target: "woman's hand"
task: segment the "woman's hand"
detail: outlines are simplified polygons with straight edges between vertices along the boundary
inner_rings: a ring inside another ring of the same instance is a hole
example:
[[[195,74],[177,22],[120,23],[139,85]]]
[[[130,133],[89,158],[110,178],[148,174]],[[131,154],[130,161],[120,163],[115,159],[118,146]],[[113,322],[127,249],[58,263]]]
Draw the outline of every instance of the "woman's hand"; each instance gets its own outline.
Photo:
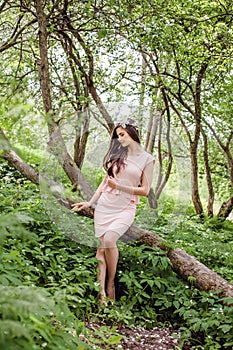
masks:
[[[72,211],[80,211],[87,208],[91,206],[92,205],[88,202],[81,202],[73,204],[72,205]]]
[[[107,181],[107,185],[112,188],[115,189],[119,188],[118,187],[118,184],[115,179],[111,178],[108,178]]]

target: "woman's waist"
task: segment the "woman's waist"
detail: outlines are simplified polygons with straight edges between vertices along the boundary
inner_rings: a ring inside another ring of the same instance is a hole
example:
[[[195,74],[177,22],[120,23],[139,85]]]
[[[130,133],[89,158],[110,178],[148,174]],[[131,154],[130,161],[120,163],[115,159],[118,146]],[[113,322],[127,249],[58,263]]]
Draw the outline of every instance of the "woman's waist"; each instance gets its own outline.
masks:
[[[129,199],[133,201],[134,202],[138,203],[139,201],[139,196],[137,195],[132,194],[116,189],[114,189],[110,187],[105,187],[102,191],[101,197],[104,194],[108,196],[119,197],[121,199]]]
[[[139,201],[139,197],[135,195],[129,194],[125,192],[121,191],[118,193],[117,193],[110,191],[105,191],[107,192],[102,192],[102,193],[98,201],[98,203],[101,202],[105,202],[112,205],[120,205],[118,206],[129,204],[127,205],[132,204],[136,205]]]

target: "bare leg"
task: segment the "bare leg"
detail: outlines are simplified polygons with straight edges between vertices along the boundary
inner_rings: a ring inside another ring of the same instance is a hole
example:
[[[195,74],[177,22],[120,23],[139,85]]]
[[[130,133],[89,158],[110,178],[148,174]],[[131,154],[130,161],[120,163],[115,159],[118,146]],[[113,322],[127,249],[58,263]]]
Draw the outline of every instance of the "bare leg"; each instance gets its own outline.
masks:
[[[107,294],[110,299],[115,300],[115,286],[114,281],[116,273],[117,266],[119,255],[118,249],[117,247],[115,248],[106,248],[105,250],[105,254],[107,265],[108,276],[107,287]]]
[[[105,253],[105,249],[103,248],[98,248],[97,250],[96,257],[100,262],[97,266],[97,279],[100,283],[101,288],[100,293],[100,298],[103,302],[105,300],[106,296],[105,289],[106,271],[106,266]]]
[[[103,242],[105,250],[105,258],[107,269],[108,276],[107,289],[107,294],[110,299],[115,300],[115,286],[114,281],[116,273],[119,255],[118,249],[116,243],[119,238],[118,234],[114,232],[107,232],[104,236],[104,240]]]

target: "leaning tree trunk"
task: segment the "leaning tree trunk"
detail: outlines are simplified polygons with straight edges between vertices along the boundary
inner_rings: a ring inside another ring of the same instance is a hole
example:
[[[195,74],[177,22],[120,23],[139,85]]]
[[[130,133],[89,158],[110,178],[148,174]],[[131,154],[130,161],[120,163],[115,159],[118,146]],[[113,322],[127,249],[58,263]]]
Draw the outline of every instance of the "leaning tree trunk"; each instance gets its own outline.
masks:
[[[198,289],[207,291],[212,290],[221,290],[223,295],[229,297],[233,297],[233,285],[225,280],[214,272],[201,263],[195,258],[181,249],[177,248],[168,250],[168,256],[173,266],[174,271],[183,279],[188,280],[189,276],[194,277],[194,284]],[[130,228],[125,235],[126,239],[130,238],[133,239],[138,239],[139,243],[154,247],[158,247],[163,250],[167,250],[161,238],[156,234],[133,225]],[[31,181],[37,184],[39,175],[37,172],[34,172],[32,168],[28,165],[30,172],[25,172],[21,170],[25,168],[26,164],[17,156],[18,158],[5,156],[11,154],[9,149],[3,158],[7,159],[12,165]],[[93,219],[94,210],[91,207],[80,212],[79,214]],[[58,198],[60,203],[70,209],[73,202],[62,198]],[[32,171],[33,171],[32,175],[30,171]]]
[[[212,217],[214,212],[213,208],[215,195],[212,181],[211,172],[209,164],[208,147],[208,141],[207,136],[202,127],[201,130],[201,131],[204,143],[203,156],[206,173],[206,181],[209,195],[208,200],[207,209],[209,218],[210,217]]]
[[[172,263],[173,269],[182,279],[187,280],[192,276],[194,284],[198,289],[208,291],[212,290],[221,291],[224,296],[231,297],[233,298],[233,285],[224,279],[223,278],[200,262],[194,257],[190,255],[182,249],[177,248],[168,250],[168,257]],[[149,231],[144,230],[134,226],[130,229],[133,234],[142,235],[139,239],[142,244],[148,245],[154,247],[158,247],[162,249],[166,249],[162,242],[162,239],[157,235]]]
[[[0,157],[4,159],[5,159],[17,169],[22,175],[28,179],[33,183],[37,185],[39,185],[39,173],[28,164],[23,161],[15,152],[15,151],[10,148],[10,145],[8,140],[3,130],[0,127],[0,136],[1,152],[2,150]]]
[[[84,178],[80,170],[68,152],[63,138],[61,132],[59,125],[55,122],[54,117],[54,113],[52,105],[51,92],[51,87],[48,56],[47,31],[47,19],[43,9],[43,4],[42,0],[34,0],[38,22],[39,34],[38,32],[39,40],[40,61],[39,70],[39,75],[44,109],[47,115],[48,119],[48,128],[50,139],[48,143],[49,149],[50,152],[55,155],[59,162],[62,167],[74,186],[78,184],[82,187],[81,190],[84,195],[84,198],[88,200],[91,198],[93,192],[91,188]]]
[[[199,192],[198,175],[197,153],[197,149],[193,142],[190,147],[191,151],[190,152],[191,163],[192,171],[192,199],[195,209],[196,213],[201,216],[203,215],[203,209],[201,201]]]
[[[207,291],[212,290],[221,290],[223,295],[233,298],[233,285],[228,282],[201,263],[195,258],[186,253],[184,250],[177,248],[168,250],[168,256],[173,266],[174,271],[183,279],[188,280],[189,276],[192,276],[194,281],[194,285],[199,289]],[[0,156],[6,159],[10,163],[27,178],[32,182],[39,185],[39,173],[32,168],[19,157],[15,152],[10,149],[6,136],[0,128],[0,139],[2,139],[6,142],[5,151]],[[132,225],[125,235],[125,239],[138,239],[139,243],[154,247],[159,247],[160,249],[167,250],[161,238],[156,234]],[[91,207],[80,212],[78,214],[93,218],[94,211]],[[60,203],[70,209],[73,202],[62,198],[58,198]],[[84,196],[90,196],[89,189],[84,183],[81,187],[85,193],[85,188],[88,193],[84,194]]]
[[[233,205],[233,196],[232,196],[225,202],[223,202],[221,206],[217,215],[219,218],[223,218],[225,219],[229,216],[232,211]]]
[[[26,178],[36,185],[40,185],[40,181],[44,180],[49,186],[60,185],[52,179],[47,177],[46,174],[42,174],[33,168],[27,163],[13,150],[7,137],[2,129],[0,127],[0,137],[1,151],[0,157],[8,161],[12,165]],[[58,152],[57,156],[62,164],[64,170],[66,170],[66,167],[69,167],[68,171],[70,180],[75,188],[79,185],[84,198],[89,200],[92,196],[94,192],[83,176],[80,170],[74,162],[70,157],[68,153],[61,155]],[[56,138],[52,140],[54,144],[59,144],[61,136],[59,132]]]
[[[217,291],[222,291],[222,295],[228,297],[233,297],[233,285],[224,279],[216,273],[200,262],[194,257],[190,255],[186,252],[178,247],[174,249],[169,249],[167,255],[171,262],[174,270],[178,276],[187,281],[191,275],[193,278],[193,283],[198,289],[206,291],[214,290]],[[167,250],[163,242],[164,242],[160,236],[150,231],[140,228],[136,226],[132,225],[128,231],[124,234],[125,241],[136,239],[142,244],[152,247],[158,247],[163,250]],[[94,210],[89,208],[77,213],[80,215],[86,216],[92,218],[93,218]],[[71,207],[72,202],[65,200],[61,199],[60,202],[68,208],[72,208]]]

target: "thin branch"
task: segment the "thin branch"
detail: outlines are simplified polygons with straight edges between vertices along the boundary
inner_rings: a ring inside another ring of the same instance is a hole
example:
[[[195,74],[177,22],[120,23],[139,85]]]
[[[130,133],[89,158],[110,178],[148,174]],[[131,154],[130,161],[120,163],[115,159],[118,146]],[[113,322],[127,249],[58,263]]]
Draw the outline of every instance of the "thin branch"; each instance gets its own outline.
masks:
[[[167,98],[172,108],[178,117],[182,125],[185,130],[189,140],[189,141],[191,145],[192,141],[191,135],[186,124],[185,123],[180,113],[176,107],[175,106],[169,95],[167,93]]]
[[[174,97],[175,97],[176,100],[180,102],[183,106],[184,107],[188,110],[193,117],[195,117],[195,111],[193,111],[191,107],[185,102],[181,96],[179,96],[171,90],[172,89],[167,86],[164,86],[165,90],[166,90]]]
[[[4,8],[9,1],[10,0],[5,0],[0,7],[0,13],[2,13],[4,9]]]
[[[13,46],[14,46],[20,42],[21,41],[17,41],[18,37],[22,34],[25,29],[29,27],[33,24],[37,22],[37,20],[35,19],[33,20],[32,20],[23,26],[16,34],[14,38],[12,38],[12,41],[8,42],[7,42],[0,47],[0,52],[3,52]]]
[[[163,76],[167,76],[173,78],[174,80],[178,80],[178,83],[180,87],[180,82],[184,83],[190,90],[193,97],[194,97],[194,92],[192,87],[190,83],[189,83],[185,80],[179,76],[178,77],[172,74],[173,73],[168,73],[166,70],[165,72],[160,74]],[[179,92],[178,96],[180,96],[181,97],[184,92],[180,93],[181,89],[179,86]]]

